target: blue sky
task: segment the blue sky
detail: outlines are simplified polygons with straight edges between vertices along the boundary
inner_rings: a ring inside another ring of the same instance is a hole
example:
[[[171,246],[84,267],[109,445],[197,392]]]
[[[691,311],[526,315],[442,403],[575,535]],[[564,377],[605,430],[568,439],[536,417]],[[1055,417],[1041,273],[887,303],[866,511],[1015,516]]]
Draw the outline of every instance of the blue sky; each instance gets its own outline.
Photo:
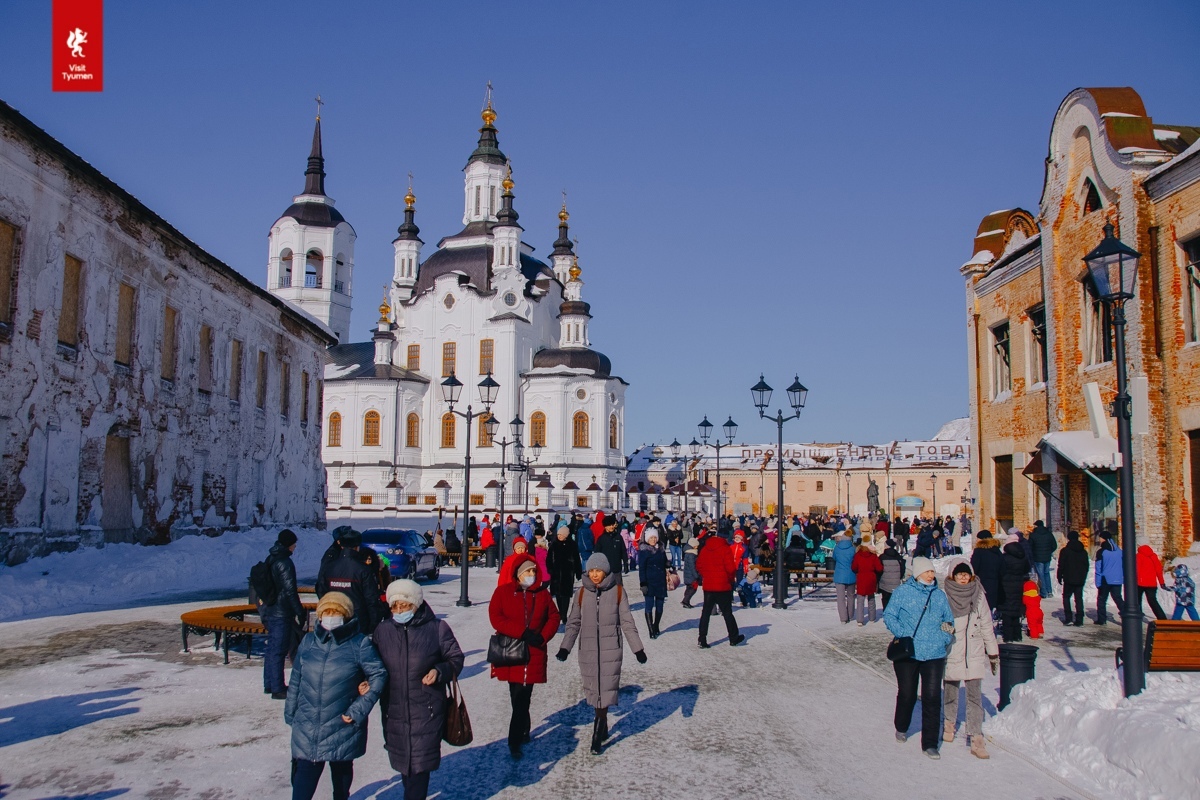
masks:
[[[1077,86],[1132,85],[1159,123],[1200,124],[1200,92],[1193,50],[1200,5],[1189,0],[1008,2],[606,3],[107,2],[105,91],[99,95],[50,92],[49,2],[0,5],[0,96],[102,170],[207,249],[262,284],[268,228],[301,188],[317,92],[323,94],[327,190],[357,231],[354,338],[365,338],[381,288],[392,272],[391,241],[399,224],[407,172],[413,171],[425,250],[461,226],[461,169],[475,142],[485,81],[493,81],[501,146],[512,160],[524,237],[545,257],[553,240],[561,189],[567,190],[593,322],[591,339],[629,383],[626,444],[691,437],[705,413],[718,425],[731,413],[748,442],[774,438],[773,427],[756,420],[748,391],[761,370],[779,391],[797,374],[810,389],[808,409],[784,434],[789,441],[922,439],[967,409],[965,315],[960,265],[971,256],[971,240],[983,214],[1014,205],[1037,211],[1050,123],[1061,98]]]

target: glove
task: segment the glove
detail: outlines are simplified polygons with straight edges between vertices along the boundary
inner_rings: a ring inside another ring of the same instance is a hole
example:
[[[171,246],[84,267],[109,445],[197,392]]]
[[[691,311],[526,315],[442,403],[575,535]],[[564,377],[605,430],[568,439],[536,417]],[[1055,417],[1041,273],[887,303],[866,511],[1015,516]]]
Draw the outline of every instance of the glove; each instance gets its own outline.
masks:
[[[639,651],[634,654],[639,664],[645,664],[648,660],[645,651]]]
[[[569,652],[566,648],[560,648],[556,655],[556,659],[561,662],[566,662]]]
[[[991,672],[994,676],[997,674],[999,661],[998,656],[989,656]]]
[[[955,629],[952,623],[947,622],[943,622],[940,627],[942,631],[948,634],[953,634]]]
[[[540,647],[545,644],[545,639],[539,632],[533,629],[527,629],[520,638],[532,647]]]
[[[646,584],[640,584],[640,589],[643,595],[645,595],[648,591],[648,585]]]

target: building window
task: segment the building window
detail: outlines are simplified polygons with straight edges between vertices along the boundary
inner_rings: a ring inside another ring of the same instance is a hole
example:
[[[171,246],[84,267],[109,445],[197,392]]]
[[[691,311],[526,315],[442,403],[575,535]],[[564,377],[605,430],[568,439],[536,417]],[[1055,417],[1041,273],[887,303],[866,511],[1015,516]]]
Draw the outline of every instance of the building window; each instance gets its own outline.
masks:
[[[954,491],[954,483],[953,479],[946,479],[946,491]]]
[[[302,371],[301,390],[301,423],[306,425],[309,418],[309,387],[310,377],[308,371]]]
[[[114,359],[116,363],[126,366],[131,365],[135,320],[135,308],[136,292],[133,286],[121,283],[118,289],[118,304],[116,338]]]
[[[293,255],[291,249],[286,249],[281,253],[280,260],[280,269],[278,283],[279,288],[290,288],[292,284]]]
[[[1108,307],[1096,297],[1090,278],[1082,282],[1083,321],[1082,336],[1084,366],[1089,366],[1106,363],[1112,360],[1112,327]]]
[[[906,480],[906,490],[911,491],[915,490],[915,480]]]
[[[479,375],[485,375],[493,372],[494,354],[494,339],[484,339],[480,341],[480,352]]]
[[[420,446],[420,422],[417,413],[408,413],[406,420],[406,446],[412,448],[416,448]]]
[[[265,410],[267,388],[268,366],[268,357],[266,351],[259,351],[257,360],[256,399],[256,407],[260,410]]]
[[[290,364],[286,362],[281,363],[280,386],[280,413],[282,417],[287,418],[290,414]]]
[[[1096,187],[1090,179],[1085,179],[1084,183],[1085,195],[1083,207],[1084,216],[1102,208],[1100,197]]]
[[[79,332],[79,316],[83,265],[80,260],[67,254],[64,258],[64,278],[62,290],[58,334],[58,343],[74,348],[78,346]]]
[[[443,415],[441,422],[441,448],[455,448],[456,420],[454,413],[448,412]]]
[[[17,272],[16,265],[17,228],[0,220],[0,324],[12,324],[12,300],[14,296],[14,285]]]
[[[747,491],[747,482],[745,481],[740,481],[739,484],[739,490],[743,492]]]
[[[240,390],[242,381],[243,361],[243,342],[235,339],[231,344],[230,374],[229,397],[231,401],[240,402]]]
[[[477,439],[477,447],[492,447],[492,439],[488,434],[487,428],[485,424],[492,416],[490,413],[485,412],[479,416],[478,423],[479,427]]]
[[[369,411],[364,415],[363,442],[363,446],[380,446],[380,414],[375,411]]]
[[[333,412],[329,415],[328,424],[328,430],[327,447],[340,447],[342,435],[342,418],[339,412]]]
[[[821,493],[824,489],[824,485],[823,481],[819,480],[816,483],[816,491]]]
[[[304,286],[307,288],[321,288],[322,284],[322,276],[323,258],[321,253],[315,249],[309,251],[306,257],[305,274],[305,282]]]
[[[442,377],[448,377],[455,374],[456,370],[456,344],[452,342],[445,342],[442,347]]]
[[[530,422],[530,446],[535,446],[546,447],[546,438],[547,422],[545,413],[539,411],[534,413],[531,417]]]
[[[202,325],[200,329],[199,344],[198,387],[199,391],[207,394],[212,392],[213,346],[213,329],[207,325]]]
[[[1187,303],[1187,313],[1185,323],[1187,330],[1187,340],[1191,342],[1200,341],[1200,238],[1196,238],[1184,245],[1185,257],[1187,261],[1185,278]],[[0,248],[0,258],[3,258],[3,252]],[[0,295],[4,289],[0,287]],[[1200,515],[1194,515],[1199,519]]]
[[[609,448],[614,450],[619,449],[618,430],[617,418],[615,414],[610,415],[609,424]]]
[[[407,355],[406,368],[410,371],[419,371],[420,367],[420,344],[410,344],[407,349]]]
[[[1032,383],[1046,383],[1048,379],[1048,351],[1045,309],[1044,305],[1039,305],[1028,312],[1030,322],[1029,377]]]
[[[167,304],[164,311],[163,334],[161,348],[162,357],[161,378],[166,381],[174,381],[176,376],[176,362],[177,310]]]
[[[360,494],[358,497],[358,501],[360,505],[372,505],[374,502],[373,495],[369,494]]]
[[[1011,391],[1012,387],[1011,380],[1010,327],[1008,321],[990,328],[992,344],[992,399]]]
[[[578,448],[585,448],[589,447],[589,422],[588,415],[582,411],[577,411],[573,417],[573,447]]]

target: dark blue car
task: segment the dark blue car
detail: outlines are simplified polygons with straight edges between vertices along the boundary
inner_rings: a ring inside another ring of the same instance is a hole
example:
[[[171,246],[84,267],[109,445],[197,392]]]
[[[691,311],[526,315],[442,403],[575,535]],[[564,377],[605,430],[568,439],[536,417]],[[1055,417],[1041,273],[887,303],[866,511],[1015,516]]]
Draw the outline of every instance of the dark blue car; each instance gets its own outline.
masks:
[[[438,555],[435,548],[427,545],[424,537],[415,530],[373,528],[362,531],[362,544],[370,548],[387,560],[392,578],[406,578],[415,580],[421,577],[437,579],[439,575]]]

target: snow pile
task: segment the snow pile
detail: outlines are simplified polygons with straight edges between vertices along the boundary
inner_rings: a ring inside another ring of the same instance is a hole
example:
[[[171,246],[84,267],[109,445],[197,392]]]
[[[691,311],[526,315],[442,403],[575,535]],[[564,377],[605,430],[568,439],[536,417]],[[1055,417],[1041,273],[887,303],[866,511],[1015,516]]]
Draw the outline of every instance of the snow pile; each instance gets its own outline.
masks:
[[[985,723],[985,733],[1036,761],[1052,763],[1067,779],[1097,786],[1105,797],[1172,798],[1195,796],[1198,772],[1195,758],[1200,749],[1200,675],[1185,673],[1154,673],[1147,675],[1147,688],[1141,695],[1127,700],[1123,697],[1120,674],[1112,669],[1080,673],[1070,672],[1023,684],[1013,689],[1011,704],[1005,710]]]
[[[144,602],[155,602],[217,592],[246,593],[250,568],[265,557],[277,536],[277,531],[258,528],[243,532],[231,532],[219,537],[187,536],[162,547],[112,543],[100,549],[85,549],[33,559],[14,567],[0,567],[0,619],[11,620],[40,616],[117,608]],[[293,527],[299,539],[294,559],[299,579],[315,577],[322,554],[331,540],[327,531]]]

